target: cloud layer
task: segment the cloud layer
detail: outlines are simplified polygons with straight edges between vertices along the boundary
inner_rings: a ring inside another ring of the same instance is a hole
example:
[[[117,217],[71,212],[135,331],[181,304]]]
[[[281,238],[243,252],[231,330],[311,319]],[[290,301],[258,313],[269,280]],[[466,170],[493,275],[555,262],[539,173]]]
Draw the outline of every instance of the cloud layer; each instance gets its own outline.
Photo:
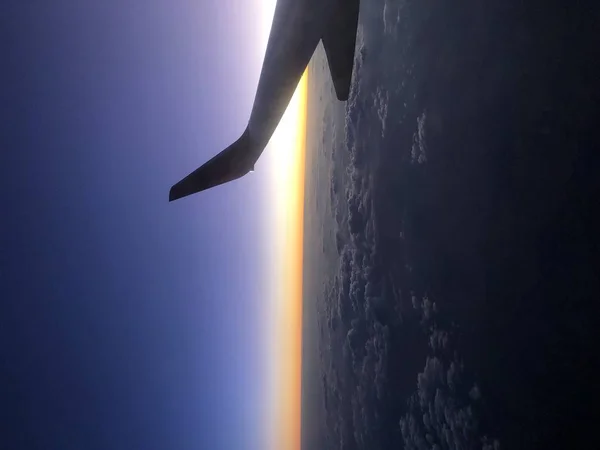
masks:
[[[440,314],[439,308],[427,295],[409,291],[402,277],[410,277],[411,264],[401,253],[389,249],[388,230],[382,231],[388,224],[383,218],[395,212],[385,210],[375,193],[388,168],[379,149],[389,145],[390,118],[390,109],[399,101],[405,109],[404,91],[396,92],[380,83],[374,84],[367,62],[374,56],[368,51],[362,28],[358,36],[354,81],[346,108],[343,145],[334,147],[330,189],[331,208],[337,222],[336,239],[340,265],[325,287],[325,299],[319,319],[320,334],[321,384],[326,420],[325,428],[327,448],[358,449],[399,448],[430,449],[499,448],[499,443],[481,433],[477,415],[483,397],[480,387],[466,375],[464,364],[454,350],[453,332],[437,320]],[[406,162],[419,165],[427,163],[427,112],[422,112],[406,122],[411,130],[406,143]],[[405,230],[397,229],[395,242],[403,242]],[[396,260],[386,260],[386,254],[395,254]]]

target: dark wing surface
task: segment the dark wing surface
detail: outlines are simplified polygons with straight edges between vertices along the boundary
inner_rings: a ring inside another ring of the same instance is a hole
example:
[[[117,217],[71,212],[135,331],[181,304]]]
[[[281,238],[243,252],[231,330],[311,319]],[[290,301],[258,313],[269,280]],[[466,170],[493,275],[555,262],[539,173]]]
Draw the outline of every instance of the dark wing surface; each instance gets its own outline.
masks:
[[[173,201],[192,194],[197,193],[242,177],[254,168],[254,162],[250,144],[248,129],[238,140],[183,179],[171,187],[169,194],[169,201]]]

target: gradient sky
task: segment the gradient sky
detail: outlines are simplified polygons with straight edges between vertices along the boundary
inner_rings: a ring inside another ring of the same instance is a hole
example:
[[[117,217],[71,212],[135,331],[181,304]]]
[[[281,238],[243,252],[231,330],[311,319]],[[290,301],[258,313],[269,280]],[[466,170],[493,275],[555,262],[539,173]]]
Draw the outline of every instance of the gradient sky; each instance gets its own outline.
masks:
[[[0,447],[26,449],[258,449],[274,443],[275,414],[283,408],[291,417],[297,400],[281,399],[286,371],[298,369],[291,360],[278,365],[279,356],[300,350],[300,338],[280,337],[286,320],[298,321],[284,305],[288,294],[282,284],[292,272],[276,269],[290,242],[297,257],[302,229],[289,224],[302,216],[289,205],[301,205],[301,190],[285,185],[280,168],[299,169],[283,150],[300,148],[292,132],[280,132],[257,165],[255,175],[170,205],[167,201],[170,186],[235,140],[246,126],[254,97],[274,0],[93,1],[89,0],[7,1],[1,6],[0,161],[2,212],[0,220],[0,402],[2,428]],[[291,298],[299,299],[301,285],[293,281]],[[293,131],[297,119],[291,118],[288,127]],[[285,177],[302,183],[300,176]]]

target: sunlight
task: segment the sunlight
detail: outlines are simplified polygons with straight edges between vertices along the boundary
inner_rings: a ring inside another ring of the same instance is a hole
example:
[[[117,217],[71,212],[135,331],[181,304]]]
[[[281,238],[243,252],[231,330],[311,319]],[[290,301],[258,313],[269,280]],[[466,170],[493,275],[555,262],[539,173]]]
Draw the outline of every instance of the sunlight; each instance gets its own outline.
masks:
[[[272,267],[268,302],[270,313],[271,338],[268,351],[270,361],[268,369],[270,392],[266,429],[268,449],[295,450],[300,449],[301,411],[301,360],[302,338],[302,270],[304,191],[304,166],[306,122],[307,72],[305,72],[279,125],[267,146],[264,156],[266,168],[269,173],[270,208],[269,214]],[[263,0],[260,20],[262,24],[263,33],[261,37],[260,58],[264,57],[273,18],[276,0]]]

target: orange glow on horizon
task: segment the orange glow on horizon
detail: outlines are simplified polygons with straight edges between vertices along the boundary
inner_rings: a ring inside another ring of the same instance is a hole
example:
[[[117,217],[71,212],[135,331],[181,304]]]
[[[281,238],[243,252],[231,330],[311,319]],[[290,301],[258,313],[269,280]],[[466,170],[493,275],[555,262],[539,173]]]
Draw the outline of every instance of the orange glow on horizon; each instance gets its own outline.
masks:
[[[305,72],[271,144],[274,148],[275,173],[276,232],[274,238],[276,268],[274,312],[273,318],[275,330],[271,355],[273,375],[272,382],[273,406],[270,427],[269,450],[299,450],[301,442],[301,375],[302,353],[302,312],[304,200],[307,97],[307,72]]]
[[[271,290],[269,296],[271,333],[269,374],[270,396],[267,400],[269,412],[266,427],[267,450],[301,450],[301,404],[303,264],[304,198],[308,71],[305,71],[289,105],[267,148],[266,157],[271,170],[273,183],[271,231],[273,275],[270,286]],[[276,0],[262,0],[261,20],[263,27],[261,58],[263,58],[271,26]]]

